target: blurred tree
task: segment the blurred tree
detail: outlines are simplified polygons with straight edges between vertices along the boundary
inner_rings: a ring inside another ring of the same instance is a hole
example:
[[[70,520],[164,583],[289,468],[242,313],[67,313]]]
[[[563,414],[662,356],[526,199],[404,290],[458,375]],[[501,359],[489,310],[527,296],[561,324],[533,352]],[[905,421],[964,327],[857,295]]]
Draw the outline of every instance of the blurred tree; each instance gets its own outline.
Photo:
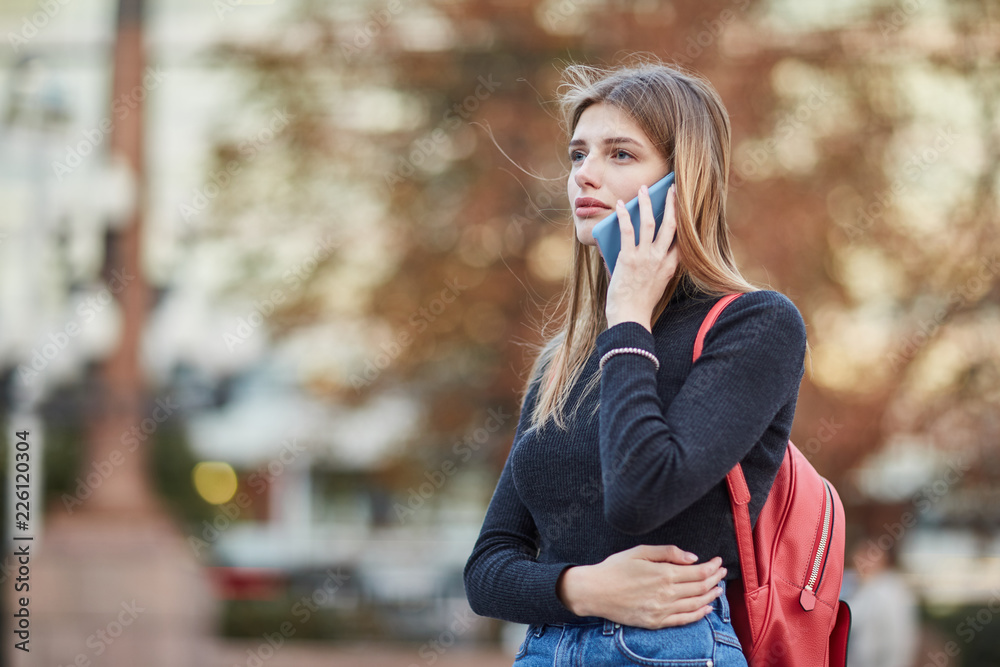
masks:
[[[336,244],[271,319],[278,336],[318,327],[334,364],[313,363],[310,384],[333,400],[351,402],[383,387],[405,384],[428,405],[430,420],[412,444],[445,449],[485,418],[486,405],[515,414],[529,361],[519,343],[537,341],[536,324],[567,273],[572,235],[561,146],[565,139],[550,107],[563,63],[614,64],[630,52],[646,51],[703,73],[718,89],[731,113],[734,152],[729,210],[742,265],[753,280],[788,294],[805,316],[812,348],[792,437],[835,484],[885,443],[909,436],[977,457],[981,464],[965,480],[975,485],[998,481],[1000,468],[988,452],[997,438],[998,350],[995,342],[998,149],[995,6],[972,0],[913,10],[907,5],[725,1],[686,2],[544,2],[304,3],[293,24],[270,44],[232,45],[217,55],[252,72],[259,124],[277,109],[288,111],[289,124],[215,201],[202,238],[249,239],[248,270],[233,285],[253,296],[267,294],[289,269],[288,254],[276,258],[275,235],[332,236]],[[241,155],[237,136],[217,146],[218,169]],[[507,448],[492,451],[498,466]]]

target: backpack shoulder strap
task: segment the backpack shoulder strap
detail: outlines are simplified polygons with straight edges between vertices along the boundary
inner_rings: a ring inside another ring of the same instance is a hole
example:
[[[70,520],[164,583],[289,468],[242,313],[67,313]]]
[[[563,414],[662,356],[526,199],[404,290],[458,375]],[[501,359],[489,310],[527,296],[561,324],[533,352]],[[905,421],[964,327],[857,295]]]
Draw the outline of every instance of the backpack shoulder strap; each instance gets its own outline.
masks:
[[[745,591],[755,590],[758,586],[757,568],[753,549],[752,526],[749,513],[749,503],[751,498],[741,466],[738,462],[727,475],[727,485],[728,485],[743,578]],[[696,336],[693,353],[693,362],[699,358],[703,348],[705,336],[725,308],[734,300],[739,297],[740,293],[725,295],[715,303],[706,316]]]
[[[740,293],[734,293],[725,296],[718,300],[709,311],[701,325],[696,337],[694,348],[693,360],[697,360],[699,357],[703,348],[704,339],[708,331],[714,324],[725,307],[730,303],[740,296]]]

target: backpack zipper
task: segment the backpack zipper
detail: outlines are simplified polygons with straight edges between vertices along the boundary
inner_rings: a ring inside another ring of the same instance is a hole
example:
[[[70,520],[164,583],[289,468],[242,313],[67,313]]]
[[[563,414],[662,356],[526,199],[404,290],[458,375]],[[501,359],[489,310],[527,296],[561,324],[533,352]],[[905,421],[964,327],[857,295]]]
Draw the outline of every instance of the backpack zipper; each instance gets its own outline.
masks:
[[[823,567],[833,520],[833,508],[832,493],[828,484],[824,479],[824,505],[822,527],[809,576],[803,591],[800,595],[800,605],[807,611],[812,611],[815,607],[815,591],[818,586]]]

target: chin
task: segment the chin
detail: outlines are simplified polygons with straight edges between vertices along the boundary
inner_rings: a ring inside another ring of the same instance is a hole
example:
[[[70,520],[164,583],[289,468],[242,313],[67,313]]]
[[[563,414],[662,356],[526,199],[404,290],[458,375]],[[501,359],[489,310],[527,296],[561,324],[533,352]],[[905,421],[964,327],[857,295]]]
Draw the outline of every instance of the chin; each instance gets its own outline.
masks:
[[[597,221],[588,221],[583,223],[579,222],[575,222],[576,236],[579,242],[584,245],[593,246],[597,245],[596,241],[593,236],[592,231]]]

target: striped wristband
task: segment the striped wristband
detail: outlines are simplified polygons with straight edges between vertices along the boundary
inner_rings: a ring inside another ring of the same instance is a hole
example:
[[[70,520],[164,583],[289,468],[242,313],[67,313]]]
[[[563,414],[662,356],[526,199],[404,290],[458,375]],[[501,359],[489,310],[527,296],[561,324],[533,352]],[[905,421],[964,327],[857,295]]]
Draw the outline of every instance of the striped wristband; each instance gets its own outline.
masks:
[[[660,362],[655,355],[647,350],[635,347],[623,347],[610,350],[603,355],[599,363],[599,368],[602,372],[605,364],[610,357],[617,354],[628,353],[640,354],[649,358],[654,362],[657,372],[660,366]]]

